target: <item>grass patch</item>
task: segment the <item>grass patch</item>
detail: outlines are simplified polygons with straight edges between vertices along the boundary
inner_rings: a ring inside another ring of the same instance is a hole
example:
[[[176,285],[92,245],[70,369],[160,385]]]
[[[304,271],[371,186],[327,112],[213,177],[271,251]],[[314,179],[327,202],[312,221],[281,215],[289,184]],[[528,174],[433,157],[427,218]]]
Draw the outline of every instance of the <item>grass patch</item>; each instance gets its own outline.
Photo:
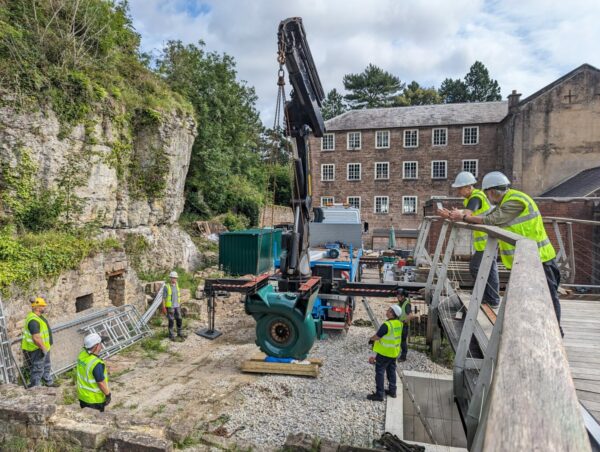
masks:
[[[29,450],[27,441],[25,438],[17,437],[13,437],[4,440],[0,444],[0,450],[3,450],[17,452],[24,452]]]
[[[163,332],[159,332],[153,336],[145,339],[140,342],[141,349],[145,352],[146,357],[150,359],[156,360],[159,353],[163,353],[167,352],[167,346],[161,342],[162,340],[167,337],[168,333],[164,331]]]
[[[110,376],[113,381],[122,376],[134,370],[132,369],[134,368],[127,368],[123,370],[115,373]]]
[[[78,401],[78,397],[77,388],[75,387],[69,387],[67,388],[63,388],[63,396],[62,403],[65,405],[71,405],[77,402]]]

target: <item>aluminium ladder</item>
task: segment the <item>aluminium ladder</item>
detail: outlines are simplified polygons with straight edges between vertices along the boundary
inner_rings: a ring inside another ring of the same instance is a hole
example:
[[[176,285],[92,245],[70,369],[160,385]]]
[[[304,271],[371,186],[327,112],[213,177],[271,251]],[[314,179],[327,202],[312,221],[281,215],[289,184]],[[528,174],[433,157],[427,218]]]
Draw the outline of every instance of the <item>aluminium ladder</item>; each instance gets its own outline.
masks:
[[[8,336],[7,324],[2,301],[0,298],[0,384],[14,383],[18,382],[19,371],[12,353],[10,340]]]

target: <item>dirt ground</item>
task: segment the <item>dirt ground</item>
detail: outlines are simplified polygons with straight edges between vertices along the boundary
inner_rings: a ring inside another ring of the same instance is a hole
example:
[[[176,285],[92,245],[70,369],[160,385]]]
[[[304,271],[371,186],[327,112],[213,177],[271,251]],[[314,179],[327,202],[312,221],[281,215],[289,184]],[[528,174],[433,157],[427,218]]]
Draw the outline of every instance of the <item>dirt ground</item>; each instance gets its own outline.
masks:
[[[237,388],[254,380],[257,376],[240,373],[239,368],[241,362],[256,352],[254,318],[245,314],[243,305],[236,294],[232,294],[229,298],[219,299],[217,307],[216,326],[224,335],[213,341],[203,338],[195,334],[196,329],[206,326],[203,320],[185,319],[187,339],[183,342],[173,342],[166,338],[160,339],[160,347],[164,347],[165,351],[157,351],[140,343],[128,350],[107,360],[109,371],[113,377],[110,382],[112,397],[111,411],[124,411],[157,422],[164,421],[169,423],[194,420],[198,423],[215,419],[234,407]],[[161,327],[153,326],[155,336],[161,337],[165,335],[167,321],[163,318]]]

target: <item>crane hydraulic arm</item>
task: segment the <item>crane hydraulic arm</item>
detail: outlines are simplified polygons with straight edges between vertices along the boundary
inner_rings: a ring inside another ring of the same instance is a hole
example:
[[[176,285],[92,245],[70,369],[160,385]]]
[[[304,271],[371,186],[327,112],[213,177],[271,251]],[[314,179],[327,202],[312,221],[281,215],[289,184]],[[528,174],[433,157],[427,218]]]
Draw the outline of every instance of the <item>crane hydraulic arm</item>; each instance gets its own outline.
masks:
[[[312,203],[311,196],[310,157],[308,139],[310,133],[317,137],[322,137],[325,130],[321,109],[324,93],[307,41],[301,18],[296,17],[284,20],[280,23],[278,33],[279,59],[280,64],[285,64],[293,90],[290,95],[291,99],[285,104],[285,115],[287,132],[294,142],[294,172],[293,203],[294,222],[293,229],[282,236],[281,277],[280,290],[297,291],[299,286],[311,276],[308,250],[309,242],[309,233],[308,228]]]

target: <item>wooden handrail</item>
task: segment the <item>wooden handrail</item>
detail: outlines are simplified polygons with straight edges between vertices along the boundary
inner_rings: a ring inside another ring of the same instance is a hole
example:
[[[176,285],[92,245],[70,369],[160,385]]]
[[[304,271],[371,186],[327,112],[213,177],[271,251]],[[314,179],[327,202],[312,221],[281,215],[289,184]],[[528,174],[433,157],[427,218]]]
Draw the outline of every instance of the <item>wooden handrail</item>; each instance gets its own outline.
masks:
[[[473,450],[496,451],[534,450],[547,451],[589,451],[591,448],[579,407],[578,401],[551,300],[546,280],[535,241],[521,238],[517,241],[513,266],[505,298],[503,332],[500,340],[496,365],[480,426]]]

